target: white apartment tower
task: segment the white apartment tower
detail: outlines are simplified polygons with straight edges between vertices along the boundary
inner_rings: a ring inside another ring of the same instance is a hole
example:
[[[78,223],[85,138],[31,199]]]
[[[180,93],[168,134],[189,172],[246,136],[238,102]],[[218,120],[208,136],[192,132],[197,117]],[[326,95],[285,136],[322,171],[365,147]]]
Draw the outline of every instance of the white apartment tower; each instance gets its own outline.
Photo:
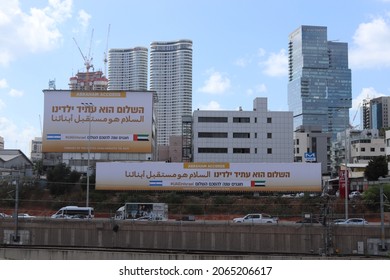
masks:
[[[108,55],[108,77],[109,81],[108,88],[110,90],[147,90],[148,74],[148,49],[144,47],[137,47],[133,48],[126,48],[110,49]]]
[[[182,116],[192,116],[192,40],[177,40],[179,41],[159,42],[152,42],[150,46],[150,91],[157,91],[158,101],[156,105],[157,127],[157,145],[169,145],[169,136],[182,135]]]

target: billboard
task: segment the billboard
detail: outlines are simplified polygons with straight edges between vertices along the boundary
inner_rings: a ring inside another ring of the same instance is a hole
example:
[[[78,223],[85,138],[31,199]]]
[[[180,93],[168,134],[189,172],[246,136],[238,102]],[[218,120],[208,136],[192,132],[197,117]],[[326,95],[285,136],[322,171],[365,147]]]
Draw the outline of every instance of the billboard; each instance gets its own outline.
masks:
[[[152,147],[153,92],[97,91],[44,90],[44,112],[42,146],[43,152],[72,152],[81,153],[86,152],[129,153],[152,153]]]
[[[167,191],[171,190],[182,191],[232,191],[255,192],[271,191],[274,192],[285,192],[306,191],[317,192],[321,191],[321,163],[233,163],[201,162],[176,163],[154,162],[97,162],[96,167],[96,190],[136,190]]]

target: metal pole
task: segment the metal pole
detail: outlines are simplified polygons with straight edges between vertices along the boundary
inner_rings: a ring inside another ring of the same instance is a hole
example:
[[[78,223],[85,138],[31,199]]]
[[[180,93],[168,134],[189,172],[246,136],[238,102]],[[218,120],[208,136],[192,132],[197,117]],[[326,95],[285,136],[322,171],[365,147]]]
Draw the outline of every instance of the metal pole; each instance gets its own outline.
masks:
[[[16,181],[15,192],[15,227],[15,231],[13,239],[14,242],[19,242],[18,222],[18,211],[19,205],[18,207],[19,201],[19,180],[17,177]]]
[[[384,209],[383,192],[383,185],[381,182],[380,187],[380,202],[381,220],[381,248],[384,252],[386,250],[385,241],[385,236],[384,219]]]
[[[345,138],[345,169],[344,176],[345,174],[344,186],[345,204],[345,219],[348,219],[348,167],[347,169],[348,161],[348,155],[347,146],[348,148],[347,139],[347,129],[346,127]]]
[[[90,182],[90,150],[91,132],[91,115],[92,111],[91,109],[93,105],[93,103],[80,103],[83,105],[87,107],[89,111],[89,115],[88,124],[89,124],[88,131],[88,139],[87,154],[88,152],[87,161],[87,179],[86,198],[86,207],[89,207],[89,200]]]

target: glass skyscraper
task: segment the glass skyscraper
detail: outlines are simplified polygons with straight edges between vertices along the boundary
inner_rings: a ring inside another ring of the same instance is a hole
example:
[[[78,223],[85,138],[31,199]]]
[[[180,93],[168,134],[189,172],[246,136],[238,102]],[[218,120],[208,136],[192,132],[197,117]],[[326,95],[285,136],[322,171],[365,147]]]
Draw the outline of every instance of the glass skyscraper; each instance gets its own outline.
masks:
[[[338,131],[344,131],[349,125],[349,110],[352,106],[351,71],[348,67],[348,43],[327,40],[327,27],[319,26],[301,26],[289,35],[289,59],[288,102],[289,110],[293,112],[293,118],[294,130],[301,126],[308,126],[312,125],[321,126],[323,132],[332,132],[335,138]]]

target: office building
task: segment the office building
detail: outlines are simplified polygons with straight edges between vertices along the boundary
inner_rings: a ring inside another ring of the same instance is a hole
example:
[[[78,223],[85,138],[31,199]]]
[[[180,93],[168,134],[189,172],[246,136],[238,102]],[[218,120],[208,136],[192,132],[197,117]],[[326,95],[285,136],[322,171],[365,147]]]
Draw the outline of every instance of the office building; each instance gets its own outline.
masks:
[[[369,105],[369,118],[370,128],[373,129],[377,129],[379,130],[385,128],[389,128],[390,126],[390,96],[382,96],[380,97],[374,98],[370,100]]]
[[[320,125],[323,132],[332,132],[332,138],[335,139],[337,132],[344,131],[349,125],[349,110],[352,106],[351,71],[348,67],[348,44],[342,42],[328,41],[327,36],[327,27],[319,26],[301,26],[289,35],[289,64],[288,87],[288,102],[289,110],[293,112],[294,120],[294,129],[300,126]]]
[[[108,56],[108,90],[147,90],[148,74],[148,49],[144,47],[134,47],[136,48],[114,49],[110,49]]]
[[[156,104],[157,128],[157,145],[168,145],[170,136],[182,135],[182,120],[183,116],[192,115],[192,41],[188,40],[178,40],[180,41],[160,42],[152,42],[150,46],[150,90],[157,92],[158,100]]]
[[[233,162],[237,163],[254,162],[276,162],[285,163],[294,161],[293,146],[293,127],[292,112],[276,111],[269,111],[267,107],[267,98],[256,98],[253,103],[253,111],[238,110],[226,111],[216,111],[196,110],[193,114],[193,162]]]
[[[31,141],[31,160],[32,162],[36,162],[42,160],[42,137],[35,137],[35,139]]]
[[[331,159],[330,155],[331,147],[331,140],[332,134],[328,132],[329,133],[324,133],[319,126],[300,126],[295,130],[294,135],[294,162],[317,162],[321,163],[321,171],[323,175],[330,174],[331,170]]]

